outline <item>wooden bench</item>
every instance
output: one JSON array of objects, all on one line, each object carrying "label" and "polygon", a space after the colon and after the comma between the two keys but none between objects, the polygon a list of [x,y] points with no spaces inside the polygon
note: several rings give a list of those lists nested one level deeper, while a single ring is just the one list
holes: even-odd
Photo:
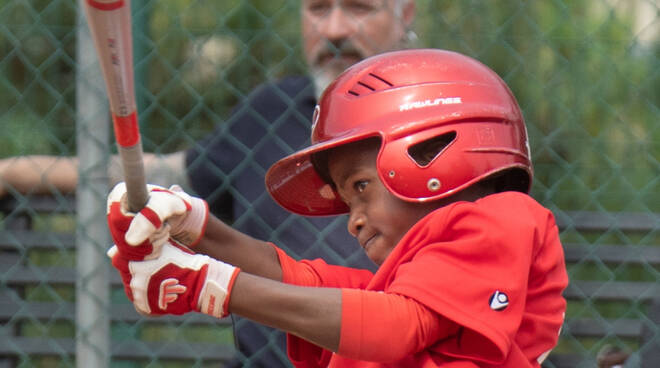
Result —
[{"label": "wooden bench", "polygon": [[548,360],[547,367],[595,367],[598,353],[606,346],[614,346],[630,353],[626,363],[633,367],[660,367],[660,284],[658,277],[660,270],[660,215],[645,213],[572,212],[556,216],[561,233],[570,280],[569,285],[564,294],[568,302],[567,316],[559,344]]},{"label": "wooden bench", "polygon": [[[557,215],[571,280],[565,293],[569,306],[560,342],[543,367],[595,367],[597,352],[607,344],[618,345],[630,351],[629,361],[639,367],[657,367],[660,360],[660,293],[658,278],[660,266],[660,216],[653,214],[624,214],[574,212]],[[0,200],[0,218],[3,224],[0,230],[0,310],[0,366],[16,366],[20,362],[36,362],[44,356],[71,362],[75,353],[75,300],[57,294],[75,291],[76,267],[36,262],[32,254],[55,253],[66,257],[75,251],[75,240],[71,229],[58,233],[49,228],[40,231],[33,218],[41,216],[72,216],[75,207],[71,198],[57,200],[50,197],[37,197],[21,202],[11,199]],[[171,336],[160,341],[152,337],[114,336],[111,345],[112,361],[137,361],[180,360],[185,367],[191,362],[227,362],[234,353],[229,319],[217,320],[198,314],[177,317],[145,318],[136,313],[123,294],[119,277],[115,272],[110,272],[113,297],[109,312],[112,326],[115,330],[134,331],[145,327],[179,336],[181,329],[201,330],[225,331],[224,341],[197,341],[194,337],[175,341]],[[600,313],[599,308],[608,308],[611,303],[617,304],[614,314]],[[40,288],[53,297],[43,301],[34,290]],[[634,277],[627,277],[626,268],[631,268]],[[56,329],[63,323],[65,332]]]},{"label": "wooden bench", "polygon": [[[35,220],[74,223],[74,201],[70,198],[35,197],[22,200],[4,199],[0,202],[0,271],[0,348],[0,367],[12,367],[21,364],[39,366],[53,360],[72,363],[76,352],[75,329],[75,300],[76,268],[69,263],[75,263],[75,237],[70,228],[63,231],[39,230]],[[112,334],[110,354],[113,361],[146,362],[180,362],[182,367],[229,361],[235,353],[230,319],[218,320],[202,314],[148,318],[139,315],[125,297],[119,275],[110,269],[111,303],[108,310]]]}]

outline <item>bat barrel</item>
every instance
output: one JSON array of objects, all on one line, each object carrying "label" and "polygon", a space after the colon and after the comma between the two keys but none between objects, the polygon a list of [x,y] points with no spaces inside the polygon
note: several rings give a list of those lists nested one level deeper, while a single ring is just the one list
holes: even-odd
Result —
[{"label": "bat barrel", "polygon": [[142,209],[148,198],[141,143],[135,98],[134,84],[130,0],[84,0],[84,6],[93,41],[95,45],[106,87],[112,115],[114,131],[123,168],[130,210],[136,212]]}]

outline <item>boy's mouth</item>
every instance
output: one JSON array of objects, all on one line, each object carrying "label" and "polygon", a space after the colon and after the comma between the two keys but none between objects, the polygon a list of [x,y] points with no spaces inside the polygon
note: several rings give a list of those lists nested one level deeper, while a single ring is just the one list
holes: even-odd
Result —
[{"label": "boy's mouth", "polygon": [[377,234],[373,234],[365,239],[360,241],[360,244],[365,251],[370,247],[374,240],[377,236]]}]

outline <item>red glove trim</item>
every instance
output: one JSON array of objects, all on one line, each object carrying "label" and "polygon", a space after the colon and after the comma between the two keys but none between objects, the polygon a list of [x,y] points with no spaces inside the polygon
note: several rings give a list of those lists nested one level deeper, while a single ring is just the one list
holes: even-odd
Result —
[{"label": "red glove trim", "polygon": [[134,300],[130,286],[131,276],[128,266],[128,261],[118,253],[113,257],[112,256],[111,262],[114,268],[118,270],[123,283],[125,293],[128,299],[132,302]]},{"label": "red glove trim", "polygon": [[147,238],[144,242],[137,246],[132,246],[126,243],[124,236],[129,227],[132,220],[133,220],[133,216],[123,214],[121,210],[121,206],[119,202],[112,202],[109,212],[107,216],[109,228],[112,238],[123,258],[124,258],[128,261],[139,261],[143,260],[145,256],[151,254],[153,250],[153,246]]},{"label": "red glove trim", "polygon": [[156,212],[152,210],[152,209],[148,207],[144,207],[140,212],[143,216],[149,220],[156,229],[160,228],[162,224],[162,223]]},{"label": "red glove trim", "polygon": [[227,295],[224,302],[222,307],[223,309],[223,317],[224,317],[230,314],[229,310],[229,302],[231,295],[234,283],[235,283],[237,277],[241,270],[240,268],[236,267],[229,282],[227,286]]}]

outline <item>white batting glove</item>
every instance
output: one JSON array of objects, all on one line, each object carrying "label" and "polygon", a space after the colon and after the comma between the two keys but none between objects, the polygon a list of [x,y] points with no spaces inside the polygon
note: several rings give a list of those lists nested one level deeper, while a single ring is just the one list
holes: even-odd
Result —
[{"label": "white batting glove", "polygon": [[125,222],[127,217],[133,217],[124,236],[125,242],[132,246],[136,246],[152,238],[161,227],[169,228],[169,236],[184,245],[194,247],[201,239],[205,230],[209,214],[208,205],[204,200],[191,196],[183,191],[177,184],[168,189],[154,185],[148,185],[149,196],[145,207],[137,214],[129,212],[126,196],[126,187],[124,182],[117,184],[110,193],[108,197],[108,211],[109,223],[112,232],[114,223]]},{"label": "white batting glove", "polygon": [[156,258],[140,261],[131,261],[122,256],[117,247],[113,246],[107,253],[112,260],[113,266],[118,269],[122,277],[126,293],[138,312],[145,315],[182,314],[193,311],[201,312],[219,318],[226,316],[231,289],[240,269],[207,256],[193,253],[187,248],[172,242],[165,242]]}]

